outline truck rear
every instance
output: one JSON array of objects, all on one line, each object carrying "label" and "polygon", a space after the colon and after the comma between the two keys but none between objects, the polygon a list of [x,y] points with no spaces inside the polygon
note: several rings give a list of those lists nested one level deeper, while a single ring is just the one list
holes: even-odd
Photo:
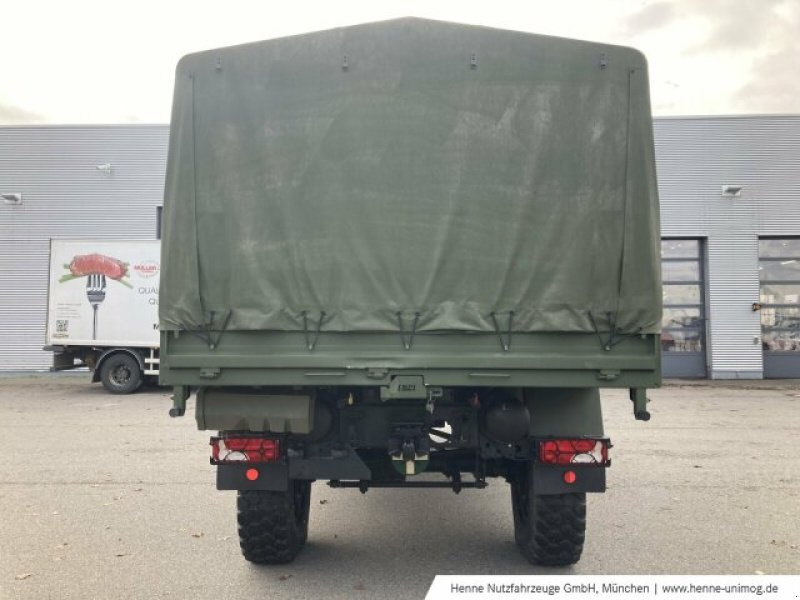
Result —
[{"label": "truck rear", "polygon": [[642,55],[628,48],[418,19],[400,19],[197,53],[182,58],[177,68],[164,207],[160,312],[161,382],[174,387],[172,417],[184,414],[189,395],[194,392],[197,427],[214,432],[209,442],[219,490],[237,490],[240,543],[246,560],[261,563],[288,562],[298,554],[307,537],[311,481],[327,481],[332,487],[481,489],[496,477],[510,483],[516,543],[531,563],[566,566],[579,560],[584,545],[586,493],[605,491],[610,444],[603,428],[599,389],[628,387],[635,418],[648,420],[646,389],[660,385],[659,335],[661,312],[658,207],[646,63]]}]

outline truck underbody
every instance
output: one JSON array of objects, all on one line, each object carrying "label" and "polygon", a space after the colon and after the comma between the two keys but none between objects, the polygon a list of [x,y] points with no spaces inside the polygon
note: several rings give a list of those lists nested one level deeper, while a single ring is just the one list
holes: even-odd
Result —
[{"label": "truck underbody", "polygon": [[[240,540],[245,557],[257,563],[290,562],[300,550],[307,534],[310,483],[325,480],[333,488],[448,488],[457,493],[465,489],[483,489],[494,477],[510,483],[516,540],[523,554],[535,564],[568,565],[580,559],[585,531],[585,493],[605,492],[610,443],[603,430],[599,388],[630,386],[634,413],[637,419],[648,419],[644,386],[657,385],[654,374],[658,359],[655,336],[635,336],[605,350],[596,336],[531,334],[516,335],[513,350],[501,346],[495,336],[418,335],[408,349],[394,335],[326,333],[310,351],[302,334],[217,332],[208,336],[163,333],[162,346],[171,349],[162,365],[162,377],[176,385],[171,416],[183,416],[190,391],[196,394],[195,410],[198,429],[215,432],[210,441],[219,490],[238,490]],[[575,348],[582,348],[588,357],[576,369]],[[612,369],[615,364],[642,365],[642,370]],[[565,348],[565,364],[558,364],[558,347]],[[265,522],[278,522],[265,534]]]},{"label": "truck underbody", "polygon": [[[581,557],[585,528],[585,493],[604,491],[610,441],[603,436],[599,396],[597,388],[444,388],[424,386],[421,376],[397,375],[389,387],[273,388],[201,388],[197,400],[197,418],[201,429],[223,426],[218,435],[211,438],[212,462],[217,465],[217,489],[239,491],[239,529],[245,557],[256,562],[283,562],[293,559],[302,546],[307,531],[310,483],[320,479],[335,488],[356,487],[365,493],[372,487],[413,488],[447,487],[455,491],[485,488],[489,478],[502,478],[511,484],[516,540],[523,554],[536,564],[557,565],[573,564]],[[297,406],[308,406],[312,414],[308,433],[274,432],[281,429],[303,428],[303,417],[298,418]],[[283,527],[274,527],[266,536],[263,525],[265,518],[281,520]],[[252,422],[259,419],[271,432],[253,432]],[[441,477],[423,477],[424,472]]]}]

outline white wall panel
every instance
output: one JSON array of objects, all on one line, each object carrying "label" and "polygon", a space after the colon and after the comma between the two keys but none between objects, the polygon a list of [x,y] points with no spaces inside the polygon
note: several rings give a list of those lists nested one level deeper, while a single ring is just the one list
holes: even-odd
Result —
[{"label": "white wall panel", "polygon": [[[759,299],[757,239],[763,235],[800,235],[800,116],[775,115],[771,116],[686,117],[656,119],[654,125],[663,235],[707,237],[708,260],[707,279],[709,307],[710,368],[715,378],[760,378],[763,370],[759,316],[750,306]],[[722,185],[743,185],[740,197],[723,197]]]},{"label": "white wall panel", "polygon": [[[0,371],[47,369],[53,359],[44,352],[48,258],[49,238],[102,238],[151,239],[155,237],[156,207],[162,203],[168,132],[167,125],[132,125],[128,126],[56,126],[0,127],[0,193],[21,193],[24,201],[18,206],[0,204]],[[112,171],[108,174],[95,167],[111,163]]]}]

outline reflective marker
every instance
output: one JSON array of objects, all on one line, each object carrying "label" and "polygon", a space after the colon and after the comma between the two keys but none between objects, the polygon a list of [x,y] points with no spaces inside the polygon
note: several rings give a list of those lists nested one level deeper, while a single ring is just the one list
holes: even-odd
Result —
[{"label": "reflective marker", "polygon": [[576,480],[576,473],[573,471],[566,471],[563,476],[565,483],[570,484],[574,483]]},{"label": "reflective marker", "polygon": [[251,481],[254,481],[258,479],[259,475],[259,474],[258,470],[254,468],[249,468],[245,473],[246,478]]}]

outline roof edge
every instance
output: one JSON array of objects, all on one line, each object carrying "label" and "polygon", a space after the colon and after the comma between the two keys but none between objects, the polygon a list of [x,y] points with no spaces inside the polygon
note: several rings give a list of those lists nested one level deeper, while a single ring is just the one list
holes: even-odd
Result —
[{"label": "roof edge", "polygon": [[[169,127],[169,122],[153,122],[149,123],[41,123],[19,124],[0,124],[0,129],[44,129],[48,128],[52,129],[105,128],[128,128],[132,129],[150,127]],[[781,118],[794,119],[800,119],[800,113],[753,113],[751,114],[722,114],[700,115],[677,115],[653,116],[653,121],[700,120],[730,120],[763,119]]]}]

